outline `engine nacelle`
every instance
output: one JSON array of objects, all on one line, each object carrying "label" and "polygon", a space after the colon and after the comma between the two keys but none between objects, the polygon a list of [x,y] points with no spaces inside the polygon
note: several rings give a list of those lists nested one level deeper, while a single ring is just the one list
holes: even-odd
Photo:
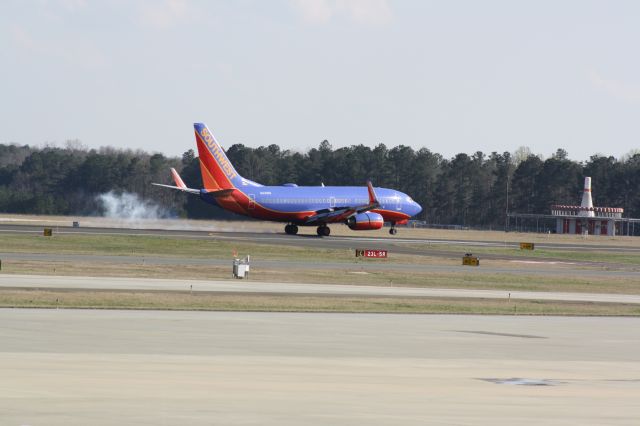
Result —
[{"label": "engine nacelle", "polygon": [[384,219],[379,213],[365,212],[367,213],[362,213],[352,216],[347,220],[347,224],[350,229],[355,230],[372,230],[381,229],[384,223]]}]

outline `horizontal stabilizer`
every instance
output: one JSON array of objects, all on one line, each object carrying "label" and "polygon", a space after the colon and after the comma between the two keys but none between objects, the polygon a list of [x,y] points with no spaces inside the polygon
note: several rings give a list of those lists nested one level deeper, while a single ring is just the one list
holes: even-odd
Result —
[{"label": "horizontal stabilizer", "polygon": [[177,190],[188,193],[199,194],[200,190],[196,189],[188,188],[184,183],[180,176],[174,168],[171,168],[170,170],[174,181],[176,186],[167,185],[163,184],[156,183],[152,183],[152,185],[164,187]]},{"label": "horizontal stabilizer", "polygon": [[184,187],[168,185],[156,183],[152,183],[152,185],[168,188],[194,194],[199,194],[202,192],[206,193],[206,194],[214,197],[225,196],[230,194],[236,189],[225,189],[221,190],[213,189],[210,190],[206,189],[202,190]]},{"label": "horizontal stabilizer", "polygon": [[[198,189],[188,188],[178,173],[173,167],[170,170],[174,181],[176,186],[169,185],[156,183],[152,183],[152,185],[168,188],[194,194],[200,194],[201,190]],[[212,192],[215,197],[215,190],[211,191]]]},{"label": "horizontal stabilizer", "polygon": [[200,194],[200,190],[196,189],[188,188],[185,186],[184,187],[178,186],[174,186],[156,183],[152,183],[152,185],[168,188],[190,193],[196,194]]}]

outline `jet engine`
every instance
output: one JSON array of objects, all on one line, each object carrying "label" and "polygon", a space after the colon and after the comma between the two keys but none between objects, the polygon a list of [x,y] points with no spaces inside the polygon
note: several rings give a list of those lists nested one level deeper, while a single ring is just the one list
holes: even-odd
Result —
[{"label": "jet engine", "polygon": [[347,219],[347,224],[350,229],[355,230],[374,230],[379,229],[383,227],[384,221],[383,217],[377,213],[367,212],[354,215]]}]

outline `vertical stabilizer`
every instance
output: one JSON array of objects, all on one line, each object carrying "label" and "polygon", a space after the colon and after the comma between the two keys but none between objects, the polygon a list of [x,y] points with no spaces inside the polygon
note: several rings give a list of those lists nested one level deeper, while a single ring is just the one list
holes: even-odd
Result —
[{"label": "vertical stabilizer", "polygon": [[584,187],[582,199],[581,206],[578,216],[585,217],[595,217],[593,206],[591,191],[591,177],[585,177]]},{"label": "vertical stabilizer", "polygon": [[194,127],[201,169],[202,178],[205,189],[209,190],[232,189],[241,185],[242,181],[242,177],[238,174],[226,155],[225,152],[204,123],[195,123]]}]

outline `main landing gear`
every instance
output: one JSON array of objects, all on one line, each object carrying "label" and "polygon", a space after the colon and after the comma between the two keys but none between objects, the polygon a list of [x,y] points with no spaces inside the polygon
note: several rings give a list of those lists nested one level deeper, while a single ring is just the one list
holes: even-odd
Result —
[{"label": "main landing gear", "polygon": [[[289,235],[296,235],[298,232],[298,226],[294,224],[287,224],[285,227],[285,233]],[[330,234],[330,229],[329,227],[325,225],[320,225],[322,226],[318,226],[317,231],[318,236],[329,236]]]},{"label": "main landing gear", "polygon": [[287,224],[285,227],[285,233],[289,235],[296,235],[298,231],[298,226],[297,226],[293,224]]},{"label": "main landing gear", "polygon": [[322,226],[318,226],[317,231],[318,236],[329,236],[330,234],[330,229],[329,227],[325,225],[320,225]]},{"label": "main landing gear", "polygon": [[391,227],[389,231],[389,234],[392,235],[396,235],[397,233],[397,229],[395,227],[395,222],[391,222]]}]

